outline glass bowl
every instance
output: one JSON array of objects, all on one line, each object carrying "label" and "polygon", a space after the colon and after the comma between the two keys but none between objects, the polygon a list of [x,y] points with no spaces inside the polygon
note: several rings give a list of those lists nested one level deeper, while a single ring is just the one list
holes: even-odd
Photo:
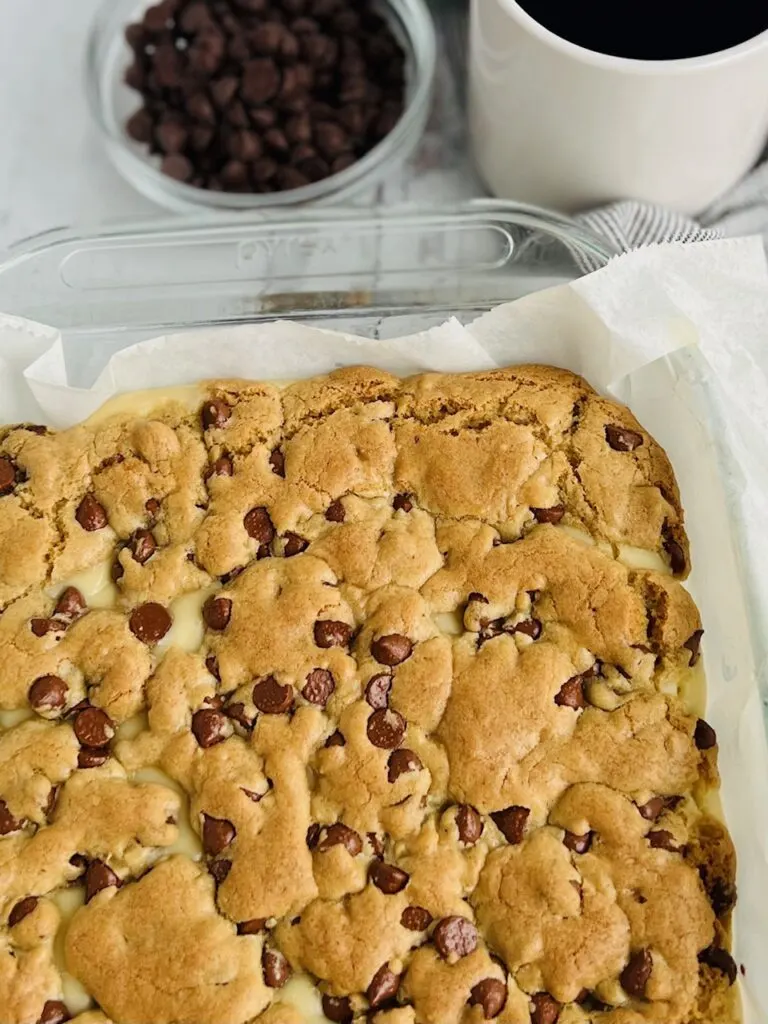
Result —
[{"label": "glass bowl", "polygon": [[411,154],[421,138],[429,112],[436,61],[436,38],[434,25],[425,0],[382,0],[377,5],[379,13],[387,19],[406,56],[406,96],[404,113],[393,130],[353,166],[320,181],[295,189],[265,194],[214,192],[177,181],[160,172],[160,160],[127,135],[124,122],[139,107],[139,95],[125,84],[123,76],[133,56],[124,36],[125,26],[140,19],[151,0],[104,0],[91,29],[86,58],[86,89],[89,103],[111,161],[128,182],[151,200],[177,212],[251,210],[298,204],[343,202],[387,176]]}]

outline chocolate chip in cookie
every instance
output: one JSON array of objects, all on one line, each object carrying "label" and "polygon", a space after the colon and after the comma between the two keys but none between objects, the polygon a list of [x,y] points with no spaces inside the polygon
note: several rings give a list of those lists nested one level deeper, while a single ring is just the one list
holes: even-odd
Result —
[{"label": "chocolate chip in cookie", "polygon": [[265,983],[269,988],[278,989],[283,987],[290,977],[292,972],[287,960],[283,954],[276,950],[268,949],[264,949],[262,956],[262,963]]},{"label": "chocolate chip in cookie", "polygon": [[412,931],[425,931],[431,923],[433,918],[430,912],[423,907],[415,906],[409,906],[404,909],[401,916],[401,925],[405,928]]},{"label": "chocolate chip in cookie", "polygon": [[330,620],[317,620],[314,625],[313,634],[315,643],[319,648],[327,649],[335,646],[344,647],[348,645],[353,632],[353,628],[344,621]]},{"label": "chocolate chip in cookie", "polygon": [[388,761],[388,781],[394,784],[401,775],[412,772],[419,771],[423,768],[423,764],[417,754],[413,751],[406,748],[401,748],[393,751],[390,755]]},{"label": "chocolate chip in cookie", "polygon": [[565,514],[565,507],[562,505],[555,505],[545,508],[531,507],[531,512],[538,523],[556,525],[560,523]]},{"label": "chocolate chip in cookie", "polygon": [[309,702],[324,708],[335,690],[335,679],[328,669],[316,668],[307,675],[304,687],[301,692],[303,697]]},{"label": "chocolate chip in cookie", "polygon": [[114,725],[109,715],[100,708],[92,707],[85,707],[74,717],[73,728],[76,736],[81,745],[88,748],[101,748],[106,747],[115,735]]},{"label": "chocolate chip in cookie", "polygon": [[279,448],[275,448],[271,453],[269,459],[269,463],[274,474],[282,478],[285,478],[285,458],[283,453]]},{"label": "chocolate chip in cookie", "polygon": [[321,1002],[324,1015],[329,1020],[337,1024],[350,1024],[353,1017],[353,1013],[350,999],[347,997],[336,997],[325,994],[323,994]]},{"label": "chocolate chip in cookie", "polygon": [[17,902],[11,910],[8,920],[9,927],[14,927],[32,913],[36,909],[38,902],[38,897],[34,896],[29,896]]},{"label": "chocolate chip in cookie", "polygon": [[622,452],[629,452],[633,451],[642,445],[644,441],[642,434],[629,428],[614,424],[605,426],[605,434],[606,440],[610,447],[614,450]]},{"label": "chocolate chip in cookie", "polygon": [[627,964],[621,972],[619,980],[624,989],[631,997],[640,999],[644,997],[647,983],[651,975],[653,967],[652,955],[648,949],[640,949],[632,954]]},{"label": "chocolate chip in cookie", "polygon": [[666,799],[660,795],[652,798],[642,805],[638,805],[638,810],[642,817],[650,821],[655,821],[661,814],[665,808],[666,804]]},{"label": "chocolate chip in cookie", "polygon": [[331,503],[324,514],[327,521],[335,523],[344,523],[346,514],[344,506],[339,498]]},{"label": "chocolate chip in cookie", "polygon": [[137,530],[131,535],[128,546],[130,548],[133,559],[140,564],[144,564],[151,558],[155,551],[157,546],[155,539],[151,531],[147,529],[142,528]]},{"label": "chocolate chip in cookie", "polygon": [[716,746],[717,740],[715,731],[704,719],[698,719],[694,731],[694,740],[696,747],[700,750],[707,750]]},{"label": "chocolate chip in cookie", "polygon": [[39,1018],[36,1024],[64,1024],[72,1019],[65,1002],[58,1000],[47,1000],[44,1005]]},{"label": "chocolate chip in cookie", "polygon": [[393,865],[374,859],[371,863],[369,870],[369,878],[382,893],[389,895],[397,894],[405,888],[409,880],[409,875],[401,869]]},{"label": "chocolate chip in cookie", "polygon": [[134,608],[129,619],[129,627],[132,633],[140,640],[149,645],[153,645],[161,641],[171,628],[172,624],[172,619],[170,614],[164,606],[156,602],[147,602]]},{"label": "chocolate chip in cookie", "polygon": [[203,848],[206,854],[213,857],[217,856],[225,850],[234,840],[236,836],[236,830],[232,822],[227,819],[213,817],[204,813],[202,834]]},{"label": "chocolate chip in cookie", "polygon": [[86,611],[87,607],[85,599],[80,591],[75,586],[67,586],[61,593],[57,599],[54,609],[54,615],[69,621],[76,619]]},{"label": "chocolate chip in cookie", "polygon": [[103,861],[99,859],[94,859],[88,865],[85,875],[85,902],[88,903],[99,892],[110,887],[120,887],[122,882],[112,869]]},{"label": "chocolate chip in cookie", "polygon": [[482,1008],[484,1019],[489,1020],[495,1018],[500,1014],[506,1004],[507,998],[507,985],[498,978],[486,978],[474,985],[470,992],[469,1005],[477,1005]]},{"label": "chocolate chip in cookie", "polygon": [[395,998],[399,988],[400,976],[391,971],[386,962],[376,971],[366,991],[366,995],[372,1008],[377,1008]]},{"label": "chocolate chip in cookie", "polygon": [[413,644],[409,638],[401,634],[388,634],[375,639],[371,645],[371,652],[376,661],[386,666],[393,667],[402,663],[412,654]]},{"label": "chocolate chip in cookie", "polygon": [[322,830],[320,839],[316,847],[317,851],[321,853],[326,852],[335,846],[342,845],[353,858],[362,852],[362,841],[360,835],[354,830],[340,822],[331,825]]},{"label": "chocolate chip in cookie", "polygon": [[253,685],[252,700],[257,709],[266,714],[279,714],[287,712],[292,708],[294,700],[294,693],[293,688],[290,684],[282,685],[271,675]]},{"label": "chocolate chip in cookie", "polygon": [[371,678],[366,686],[365,693],[365,698],[368,704],[375,710],[387,708],[389,703],[389,697],[392,685],[392,680],[391,676],[384,674],[377,674]]},{"label": "chocolate chip in cookie", "polygon": [[432,938],[439,954],[446,960],[454,960],[469,955],[478,947],[478,934],[475,925],[465,917],[459,916],[449,916],[439,921],[434,930]]},{"label": "chocolate chip in cookie", "polygon": [[244,517],[243,524],[247,534],[261,546],[269,545],[275,537],[275,529],[268,511],[265,506],[253,507]]},{"label": "chocolate chip in cookie", "polygon": [[577,675],[567,680],[561,687],[554,699],[555,703],[559,706],[566,707],[576,710],[583,709],[586,705],[587,701],[584,693],[584,679],[582,675]]},{"label": "chocolate chip in cookie", "polygon": [[467,846],[474,846],[483,834],[484,824],[481,816],[474,806],[463,804],[458,806],[456,814],[456,823],[460,842]]},{"label": "chocolate chip in cookie", "polygon": [[584,854],[588,852],[592,844],[593,834],[591,831],[583,834],[576,834],[566,830],[564,835],[563,842],[567,849],[578,854]]},{"label": "chocolate chip in cookie", "polygon": [[700,952],[698,956],[699,962],[711,968],[719,971],[727,977],[729,985],[733,985],[736,980],[738,972],[736,964],[733,958],[727,950],[717,947],[713,945]]},{"label": "chocolate chip in cookie", "polygon": [[396,749],[401,743],[406,733],[406,720],[398,713],[390,708],[375,710],[370,716],[367,723],[366,730],[369,741],[375,746],[382,749]]},{"label": "chocolate chip in cookie", "polygon": [[211,860],[208,865],[208,871],[214,879],[217,885],[222,884],[226,879],[231,871],[232,863],[229,859],[221,859]]},{"label": "chocolate chip in cookie", "polygon": [[43,713],[60,710],[65,706],[69,690],[68,684],[62,679],[55,675],[43,675],[35,680],[30,687],[28,693],[28,699],[31,706],[39,713]]},{"label": "chocolate chip in cookie", "polygon": [[338,746],[343,747],[347,744],[344,736],[339,730],[335,730],[328,738],[325,742],[324,746],[327,748]]},{"label": "chocolate chip in cookie", "polygon": [[700,658],[700,644],[704,633],[703,629],[697,629],[692,634],[683,644],[683,647],[687,649],[690,653],[689,662],[689,667],[694,667],[698,662]]},{"label": "chocolate chip in cookie", "polygon": [[243,921],[237,924],[237,933],[240,935],[256,935],[260,933],[266,928],[267,918],[257,918]]},{"label": "chocolate chip in cookie", "polygon": [[203,603],[202,613],[203,619],[206,625],[211,629],[215,631],[223,631],[230,621],[232,606],[232,600],[228,598],[216,595],[212,595]]},{"label": "chocolate chip in cookie", "polygon": [[412,495],[406,493],[402,493],[396,495],[393,501],[393,508],[397,511],[401,511],[408,513],[413,509]]},{"label": "chocolate chip in cookie", "polygon": [[670,852],[677,853],[681,852],[681,848],[672,833],[667,830],[662,829],[658,830],[652,830],[647,833],[646,838],[651,848],[664,850]]},{"label": "chocolate chip in cookie", "polygon": [[3,455],[0,459],[0,496],[6,495],[12,492],[16,483],[16,469],[11,459]]},{"label": "chocolate chip in cookie", "polygon": [[201,412],[201,418],[203,429],[220,428],[225,427],[231,416],[232,410],[229,404],[223,399],[216,398],[210,400],[203,404]]},{"label": "chocolate chip in cookie", "polygon": [[78,506],[75,515],[76,520],[83,529],[88,532],[94,532],[105,528],[108,524],[108,519],[105,509],[92,493],[87,493],[82,499]]},{"label": "chocolate chip in cookie", "polygon": [[530,1014],[531,1024],[556,1024],[560,1015],[561,1005],[548,993],[542,991],[531,996],[532,1008]]},{"label": "chocolate chip in cookie", "polygon": [[305,551],[309,545],[309,541],[300,535],[291,531],[287,531],[284,536],[284,544],[283,553],[285,558],[293,557]]},{"label": "chocolate chip in cookie", "polygon": [[514,805],[499,811],[491,813],[491,818],[510,844],[516,845],[523,841],[530,813],[530,809],[520,806]]},{"label": "chocolate chip in cookie", "polygon": [[100,767],[108,761],[109,757],[109,751],[105,748],[80,747],[77,760],[78,768],[85,769],[90,769]]},{"label": "chocolate chip in cookie", "polygon": [[221,711],[210,708],[204,708],[195,712],[192,718],[192,731],[200,747],[208,748],[226,739],[230,732],[231,727],[226,716]]}]

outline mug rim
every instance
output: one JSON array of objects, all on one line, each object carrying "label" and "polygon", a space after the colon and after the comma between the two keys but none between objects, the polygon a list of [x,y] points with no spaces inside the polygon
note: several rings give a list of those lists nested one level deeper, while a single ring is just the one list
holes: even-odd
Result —
[{"label": "mug rim", "polygon": [[663,70],[674,72],[692,73],[730,62],[768,45],[768,28],[757,35],[731,47],[711,53],[692,57],[671,59],[647,59],[620,57],[587,48],[563,38],[545,27],[520,6],[517,0],[497,0],[498,4],[514,18],[531,34],[547,45],[563,54],[595,67],[608,70],[621,70],[637,74],[656,74]]}]

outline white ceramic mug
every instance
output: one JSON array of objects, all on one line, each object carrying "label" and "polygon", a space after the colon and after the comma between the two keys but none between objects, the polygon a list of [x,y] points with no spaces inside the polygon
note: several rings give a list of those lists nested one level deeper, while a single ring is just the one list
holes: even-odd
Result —
[{"label": "white ceramic mug", "polygon": [[625,59],[594,52],[562,39],[540,25],[513,0],[472,0],[470,55],[470,130],[477,165],[491,191],[498,196],[560,209],[569,212],[617,199],[634,198],[662,204],[686,213],[696,213],[733,184],[751,167],[763,148],[768,132],[768,30],[741,45],[706,56],[664,61]]}]

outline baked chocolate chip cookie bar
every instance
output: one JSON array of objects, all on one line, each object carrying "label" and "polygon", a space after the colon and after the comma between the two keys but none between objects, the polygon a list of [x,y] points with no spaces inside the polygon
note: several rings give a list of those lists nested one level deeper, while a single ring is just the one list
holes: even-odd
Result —
[{"label": "baked chocolate chip cookie bar", "polygon": [[735,898],[735,854],[718,810],[717,738],[704,718],[700,616],[684,586],[690,555],[678,490],[667,456],[630,413],[567,371],[524,365],[491,372],[401,378],[363,367],[286,385],[224,379],[166,393],[124,396],[90,421],[59,433],[25,423],[0,430],[0,1024],[344,1024],[362,1018],[377,1024],[730,1024],[740,1019],[728,925]]}]

